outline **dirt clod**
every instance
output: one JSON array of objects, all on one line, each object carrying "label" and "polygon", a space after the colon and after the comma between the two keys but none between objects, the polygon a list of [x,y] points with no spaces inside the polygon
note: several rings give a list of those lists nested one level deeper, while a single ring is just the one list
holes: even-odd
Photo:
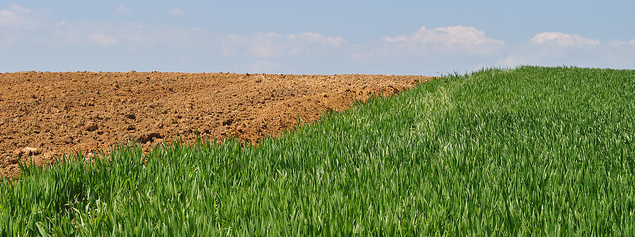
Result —
[{"label": "dirt clod", "polygon": [[88,123],[86,126],[86,130],[91,132],[96,130],[98,129],[98,125],[96,123],[92,122]]},{"label": "dirt clod", "polygon": [[139,143],[140,143],[144,144],[148,142],[152,142],[153,140],[162,138],[162,137],[159,133],[155,132],[152,132],[141,135],[138,139],[137,139]]},{"label": "dirt clod", "polygon": [[19,158],[20,157],[27,157],[33,155],[37,155],[40,153],[38,149],[36,148],[29,147],[25,147],[23,148],[19,148],[15,150],[14,149],[14,153],[15,157]]}]

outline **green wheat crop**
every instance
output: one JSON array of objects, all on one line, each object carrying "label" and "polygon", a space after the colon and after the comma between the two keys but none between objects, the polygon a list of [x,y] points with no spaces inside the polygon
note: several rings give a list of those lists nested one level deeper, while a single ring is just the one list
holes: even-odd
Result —
[{"label": "green wheat crop", "polygon": [[329,114],[322,121],[287,132],[282,138],[264,140],[256,147],[230,140],[219,146],[205,141],[193,148],[176,143],[169,147],[159,147],[145,156],[139,148],[121,147],[111,152],[110,158],[86,164],[78,155],[47,168],[36,167],[26,168],[20,181],[0,183],[0,236],[56,235],[215,236],[221,235],[314,236],[380,235],[385,236],[545,235],[572,236],[615,235],[634,236],[635,230],[635,71],[605,69],[521,67],[516,69],[487,69],[464,76],[456,75],[434,80],[394,97],[373,99],[346,112]]}]

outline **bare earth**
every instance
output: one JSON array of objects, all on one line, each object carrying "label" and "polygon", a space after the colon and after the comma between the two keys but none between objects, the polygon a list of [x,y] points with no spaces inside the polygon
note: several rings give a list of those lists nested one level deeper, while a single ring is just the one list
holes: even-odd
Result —
[{"label": "bare earth", "polygon": [[59,155],[80,152],[89,156],[98,151],[107,151],[115,144],[141,143],[145,151],[162,142],[169,142],[180,137],[186,141],[194,141],[197,133],[204,138],[214,137],[221,139],[233,136],[248,142],[256,142],[264,136],[273,136],[296,125],[300,116],[306,122],[316,121],[320,115],[328,111],[339,111],[347,108],[357,100],[366,100],[370,95],[390,96],[430,78],[422,76],[346,75],[280,75],[260,74],[131,72],[125,73],[66,72],[62,73],[38,72],[0,73],[0,177],[19,177],[19,162],[34,160],[40,164],[52,161]]}]

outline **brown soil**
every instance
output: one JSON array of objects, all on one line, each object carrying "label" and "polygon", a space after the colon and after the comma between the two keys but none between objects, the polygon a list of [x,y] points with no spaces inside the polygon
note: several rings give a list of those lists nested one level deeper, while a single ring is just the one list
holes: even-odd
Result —
[{"label": "brown soil", "polygon": [[390,96],[430,78],[421,76],[343,75],[328,76],[322,75],[282,75],[215,73],[185,73],[137,72],[132,71],[127,73],[66,72],[62,73],[38,72],[0,73],[0,177],[19,177],[19,162],[29,161],[32,157],[39,164],[50,162],[60,155],[81,152],[91,157],[96,151],[107,151],[115,144],[141,143],[145,151],[162,142],[181,138],[186,141],[194,141],[197,133],[204,138],[214,137],[221,139],[233,136],[248,142],[256,142],[264,136],[277,134],[296,125],[300,116],[306,122],[316,121],[323,112],[343,110],[352,105],[355,100],[365,100],[371,95]]}]

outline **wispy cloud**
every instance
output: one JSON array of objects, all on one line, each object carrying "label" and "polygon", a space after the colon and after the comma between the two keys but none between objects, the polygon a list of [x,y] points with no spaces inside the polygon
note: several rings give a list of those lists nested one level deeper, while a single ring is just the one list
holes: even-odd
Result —
[{"label": "wispy cloud", "polygon": [[268,33],[258,33],[250,35],[246,35],[228,34],[223,41],[222,48],[223,53],[227,56],[240,55],[250,55],[262,58],[270,58],[286,56],[301,55],[315,55],[327,53],[333,49],[342,46],[347,41],[340,37],[327,36],[312,32],[307,32],[299,34],[289,34],[285,35],[274,32]]},{"label": "wispy cloud", "polygon": [[347,42],[341,37],[334,37],[322,35],[318,33],[310,32],[306,32],[298,35],[294,34],[289,34],[289,38],[293,40],[298,39],[303,40],[314,43],[318,43],[323,45],[338,46]]},{"label": "wispy cloud", "polygon": [[21,18],[23,18],[24,17],[20,15],[27,15],[31,12],[29,11],[31,10],[22,8],[16,5],[11,5],[9,10],[0,10],[0,27],[14,27],[21,22]]},{"label": "wispy cloud", "polygon": [[137,23],[97,22],[84,21],[68,22],[63,21],[56,24],[50,35],[52,36],[42,41],[47,44],[56,47],[69,47],[73,48],[82,47],[98,47],[115,46],[120,47],[129,51],[134,51],[159,47],[163,48],[168,47],[185,49],[192,48],[198,48],[202,49],[210,47],[215,39],[207,33],[199,29],[195,28],[165,27],[149,26]]},{"label": "wispy cloud", "polygon": [[475,54],[487,54],[501,47],[506,43],[502,40],[499,40],[487,37],[484,32],[474,27],[458,25],[458,26],[441,27],[433,29],[429,29],[423,26],[416,32],[412,35],[405,35],[393,37],[385,37],[384,40],[390,43],[397,43],[401,44],[405,47],[415,51],[424,53],[432,51],[453,52],[461,52]]},{"label": "wispy cloud", "polygon": [[0,9],[0,50],[8,49],[8,48],[17,43],[33,37],[30,33],[35,30],[40,29],[46,25],[44,15],[22,7],[16,4],[11,4],[8,9]]},{"label": "wispy cloud", "polygon": [[616,47],[622,47],[635,46],[635,39],[628,41],[621,41],[617,40],[609,41],[609,45]]},{"label": "wispy cloud", "polygon": [[575,47],[596,46],[601,44],[600,40],[595,39],[591,39],[582,37],[576,34],[567,34],[559,32],[544,32],[535,35],[530,41],[532,44],[562,47]]},{"label": "wispy cloud", "polygon": [[605,62],[609,63],[616,66],[623,68],[635,69],[635,39],[631,39],[633,40],[625,41],[613,40],[608,42],[609,48],[612,49],[608,52],[606,54]]},{"label": "wispy cloud", "polygon": [[43,17],[41,14],[35,13],[31,10],[20,6],[16,4],[9,5],[9,9],[0,10],[0,28],[13,29],[32,29],[40,27],[43,25]]},{"label": "wispy cloud", "polygon": [[576,34],[571,34],[560,32],[543,32],[537,34],[524,45],[519,46],[515,49],[511,50],[507,56],[499,60],[499,65],[507,66],[530,65],[545,65],[549,66],[564,65],[573,65],[585,67],[610,67],[612,66],[627,67],[635,62],[635,40],[627,41],[611,41],[602,44],[601,40],[582,37]]}]

